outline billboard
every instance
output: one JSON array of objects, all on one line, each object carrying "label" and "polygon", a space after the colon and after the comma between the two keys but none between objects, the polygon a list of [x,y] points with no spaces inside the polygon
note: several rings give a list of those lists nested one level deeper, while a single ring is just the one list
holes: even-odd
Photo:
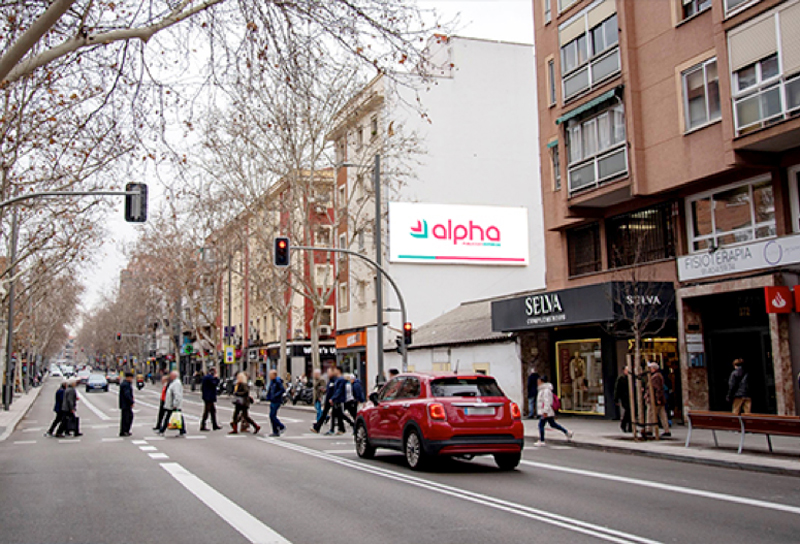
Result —
[{"label": "billboard", "polygon": [[394,263],[416,263],[523,266],[528,264],[529,257],[527,208],[397,202],[389,202],[389,239],[390,261]]}]

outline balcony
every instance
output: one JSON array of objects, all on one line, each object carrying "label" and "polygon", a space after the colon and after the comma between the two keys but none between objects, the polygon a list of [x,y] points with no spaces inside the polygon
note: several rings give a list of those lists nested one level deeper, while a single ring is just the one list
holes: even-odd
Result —
[{"label": "balcony", "polygon": [[766,82],[754,90],[733,99],[733,106],[734,120],[737,136],[742,136],[777,123],[800,113],[800,74],[796,74],[788,78],[782,77]]},{"label": "balcony", "polygon": [[562,89],[565,102],[570,100],[587,91],[591,90],[599,84],[620,72],[620,56],[619,47],[617,46],[591,59],[585,64],[562,77]]},{"label": "balcony", "polygon": [[618,178],[627,174],[628,168],[627,146],[624,140],[622,143],[593,157],[575,163],[568,166],[568,186],[570,197],[581,192],[596,188],[605,183]]}]

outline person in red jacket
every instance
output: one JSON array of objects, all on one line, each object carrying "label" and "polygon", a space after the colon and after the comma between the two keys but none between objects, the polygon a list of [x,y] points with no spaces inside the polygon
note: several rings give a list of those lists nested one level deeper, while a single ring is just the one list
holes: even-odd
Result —
[{"label": "person in red jacket", "polygon": [[160,401],[158,414],[157,419],[157,423],[153,430],[160,431],[162,423],[167,411],[165,410],[164,405],[165,403],[167,390],[170,382],[168,375],[164,375],[161,380],[162,384],[162,392],[160,397]]}]

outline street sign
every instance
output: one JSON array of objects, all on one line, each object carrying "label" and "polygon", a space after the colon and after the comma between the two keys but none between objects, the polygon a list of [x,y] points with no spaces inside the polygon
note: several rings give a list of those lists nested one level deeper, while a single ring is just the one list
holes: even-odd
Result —
[{"label": "street sign", "polygon": [[192,344],[188,343],[183,345],[183,354],[186,355],[190,355],[194,353],[194,349]]},{"label": "street sign", "polygon": [[226,364],[235,364],[235,347],[231,345],[226,345],[224,349],[224,360]]}]

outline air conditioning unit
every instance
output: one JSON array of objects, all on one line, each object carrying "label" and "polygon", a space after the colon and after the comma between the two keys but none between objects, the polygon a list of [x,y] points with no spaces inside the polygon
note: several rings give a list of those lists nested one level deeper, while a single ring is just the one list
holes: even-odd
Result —
[{"label": "air conditioning unit", "polygon": [[332,330],[331,326],[327,325],[321,325],[323,326],[319,326],[318,330],[319,336],[329,336],[332,334]]},{"label": "air conditioning unit", "polygon": [[320,204],[316,205],[315,210],[317,214],[323,214],[326,212],[326,208],[322,205],[318,205]]}]

